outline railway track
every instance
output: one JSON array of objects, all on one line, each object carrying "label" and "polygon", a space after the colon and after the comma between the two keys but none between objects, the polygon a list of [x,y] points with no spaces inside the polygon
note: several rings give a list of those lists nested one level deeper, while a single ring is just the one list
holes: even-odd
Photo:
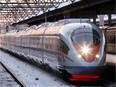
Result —
[{"label": "railway track", "polygon": [[0,87],[26,87],[23,83],[23,82],[18,79],[16,75],[14,75],[12,71],[6,66],[5,67],[5,63],[4,65],[1,61],[0,64],[0,78],[1,76],[0,83]]}]

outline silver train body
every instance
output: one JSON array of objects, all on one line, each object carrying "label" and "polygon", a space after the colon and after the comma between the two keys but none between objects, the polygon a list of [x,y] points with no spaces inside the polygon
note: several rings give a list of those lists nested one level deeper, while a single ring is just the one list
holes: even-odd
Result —
[{"label": "silver train body", "polygon": [[39,63],[44,64],[52,68],[53,69],[58,71],[62,73],[72,80],[83,78],[98,78],[101,73],[103,72],[105,65],[105,53],[104,49],[105,45],[105,40],[103,32],[96,26],[94,24],[88,23],[81,23],[75,22],[77,21],[73,19],[63,20],[53,23],[45,23],[38,26],[36,28],[32,27],[29,28],[25,30],[3,34],[0,35],[0,47],[14,53],[22,56],[22,55],[30,59],[32,59],[38,62]]}]

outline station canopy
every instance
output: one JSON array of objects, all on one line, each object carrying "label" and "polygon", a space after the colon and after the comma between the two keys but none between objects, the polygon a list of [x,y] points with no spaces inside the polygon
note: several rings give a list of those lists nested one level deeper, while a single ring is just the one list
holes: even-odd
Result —
[{"label": "station canopy", "polygon": [[[0,23],[4,23],[9,24],[15,23],[28,19],[32,17],[37,16],[46,12],[57,9],[63,6],[65,6],[66,2],[67,3],[71,3],[69,4],[76,2],[80,0],[0,0]],[[61,4],[64,3],[65,3],[65,4]]]}]

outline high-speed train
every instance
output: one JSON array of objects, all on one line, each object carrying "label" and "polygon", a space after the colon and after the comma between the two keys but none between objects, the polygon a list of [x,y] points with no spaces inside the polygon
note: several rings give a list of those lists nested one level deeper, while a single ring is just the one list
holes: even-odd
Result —
[{"label": "high-speed train", "polygon": [[29,59],[33,59],[35,61],[40,64],[43,64],[50,67],[52,69],[61,73],[65,77],[70,80],[85,79],[93,79],[100,78],[100,76],[103,72],[105,68],[105,64],[106,56],[104,48],[105,48],[105,40],[103,32],[95,25],[91,23],[80,23],[75,19],[67,19],[65,20],[61,20],[57,22],[45,23],[42,24],[37,26],[32,26],[24,30],[17,31],[4,34],[0,34],[0,47],[3,49],[5,49],[11,52],[19,55],[24,56]]}]

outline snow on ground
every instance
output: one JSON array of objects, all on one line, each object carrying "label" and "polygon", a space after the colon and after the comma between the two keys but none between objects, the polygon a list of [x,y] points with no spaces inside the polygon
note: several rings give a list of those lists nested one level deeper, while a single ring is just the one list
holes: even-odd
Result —
[{"label": "snow on ground", "polygon": [[0,65],[0,87],[20,87],[20,86],[11,75],[11,74],[7,72],[1,64]]},{"label": "snow on ground", "polygon": [[34,66],[19,60],[19,59],[16,58],[0,50],[0,61],[10,68],[11,70],[18,78],[20,80],[27,86],[25,87],[73,87],[75,86],[68,84],[70,83],[67,83],[60,79],[54,76],[51,75],[53,74],[50,74]]},{"label": "snow on ground", "polygon": [[[51,75],[53,74],[50,74],[34,66],[19,60],[19,59],[12,56],[0,50],[0,61],[2,62],[11,69],[18,78],[20,80],[27,86],[25,87],[73,87],[75,86],[68,84],[70,83],[67,83],[60,79],[54,76]],[[107,62],[111,62],[116,63],[116,59],[115,58],[116,56],[114,55],[107,54]]]}]

